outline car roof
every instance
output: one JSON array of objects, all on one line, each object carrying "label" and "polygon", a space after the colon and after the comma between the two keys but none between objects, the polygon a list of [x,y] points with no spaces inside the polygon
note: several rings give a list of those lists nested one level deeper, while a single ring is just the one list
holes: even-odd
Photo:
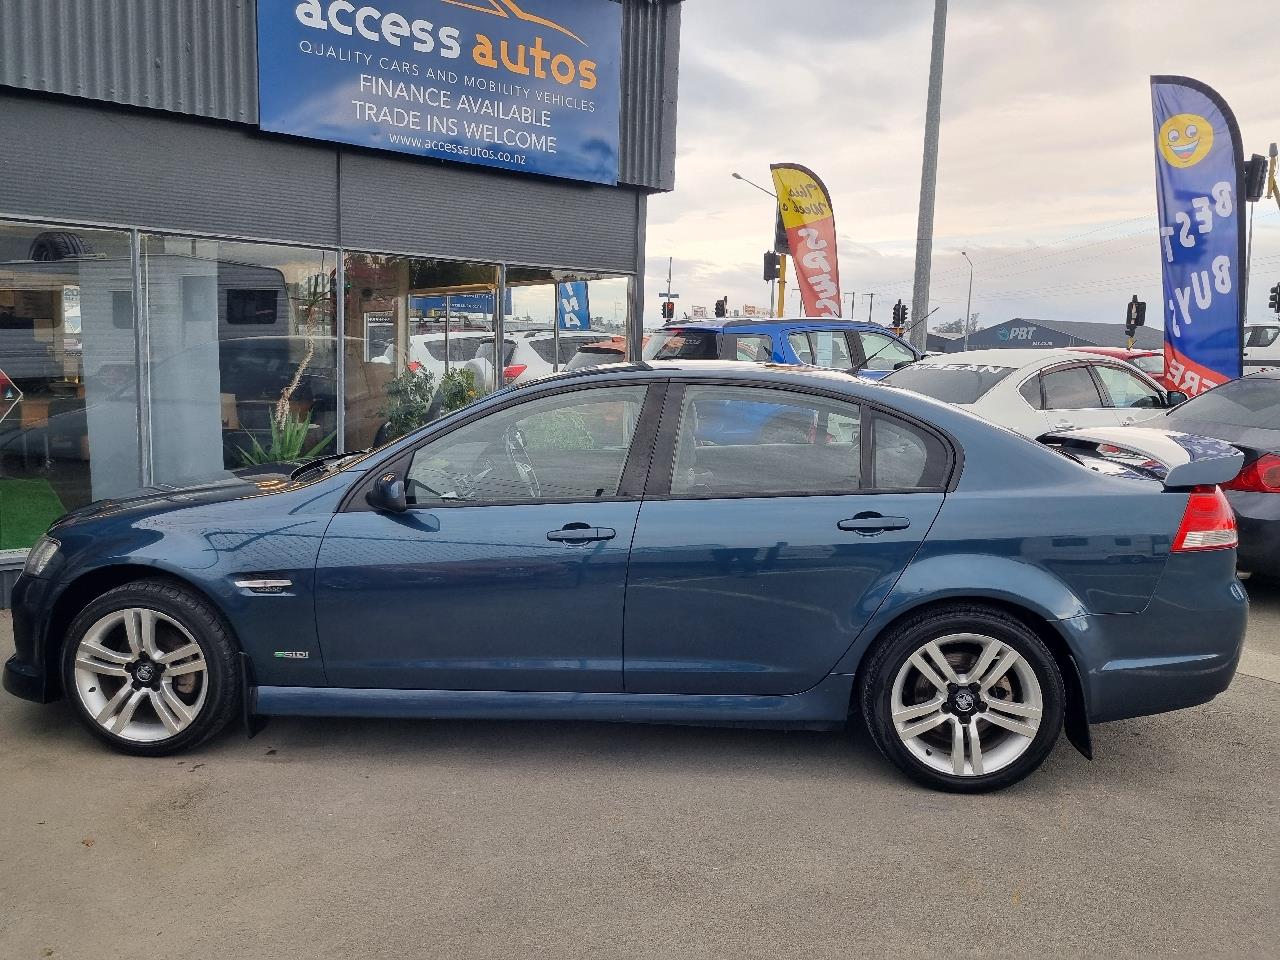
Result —
[{"label": "car roof", "polygon": [[840,318],[767,318],[731,317],[685,321],[672,321],[655,332],[660,332],[665,329],[688,329],[721,331],[731,328],[741,330],[775,328],[798,329],[819,329],[842,328],[880,332],[893,335],[892,330],[879,324]]},{"label": "car roof", "polygon": [[1060,362],[1090,362],[1092,356],[1066,349],[994,349],[963,351],[932,356],[919,362],[925,364],[941,364],[962,363],[1019,368],[1033,366],[1040,366]]}]

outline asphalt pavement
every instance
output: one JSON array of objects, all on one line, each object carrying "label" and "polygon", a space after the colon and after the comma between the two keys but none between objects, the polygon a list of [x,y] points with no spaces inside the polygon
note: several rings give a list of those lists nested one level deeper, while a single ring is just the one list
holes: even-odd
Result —
[{"label": "asphalt pavement", "polygon": [[[0,959],[355,958],[1036,957],[1280,957],[1280,589],[1256,584],[1246,659],[1230,690],[1202,708],[1094,727],[1096,760],[1087,762],[1062,741],[1038,774],[1001,794],[966,798],[925,791],[900,778],[875,752],[861,729],[829,734],[566,723],[275,720],[254,740],[233,731],[190,755],[154,761],[113,756],[79,727],[65,702],[44,708],[0,695]],[[9,621],[0,617],[0,658],[11,653]]]}]

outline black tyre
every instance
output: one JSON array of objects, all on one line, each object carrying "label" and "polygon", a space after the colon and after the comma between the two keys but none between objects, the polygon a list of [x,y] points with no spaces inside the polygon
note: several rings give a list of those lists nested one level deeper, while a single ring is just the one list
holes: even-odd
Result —
[{"label": "black tyre", "polygon": [[38,262],[52,262],[68,259],[81,259],[91,254],[92,250],[82,237],[75,233],[58,231],[46,231],[36,236],[31,244],[29,259]]},{"label": "black tyre", "polygon": [[217,612],[202,598],[177,583],[164,580],[142,580],[114,588],[87,605],[70,624],[62,660],[64,688],[82,721],[94,735],[119,751],[140,756],[163,756],[194,747],[218,733],[238,714],[242,692],[235,644]]},{"label": "black tyre", "polygon": [[1053,655],[1036,634],[1015,617],[988,607],[959,604],[924,612],[901,623],[877,642],[861,674],[858,692],[866,726],[879,750],[907,775],[931,787],[947,791],[973,793],[1002,789],[1024,778],[1044,762],[1062,728],[1065,695],[1062,677]]}]

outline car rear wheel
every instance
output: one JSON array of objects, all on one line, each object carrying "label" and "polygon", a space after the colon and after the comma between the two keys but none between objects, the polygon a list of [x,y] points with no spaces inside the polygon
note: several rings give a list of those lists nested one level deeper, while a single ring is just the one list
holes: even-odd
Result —
[{"label": "car rear wheel", "polygon": [[861,705],[868,730],[881,752],[904,772],[929,786],[955,792],[982,792],[1002,788],[1024,778],[1039,766],[1052,748],[1061,730],[1065,697],[1062,678],[1053,655],[1029,628],[1012,616],[986,607],[955,606],[922,613],[899,626],[874,649],[860,684]]},{"label": "car rear wheel", "polygon": [[219,732],[234,717],[241,692],[234,644],[216,612],[201,597],[175,583],[149,579],[114,588],[89,604],[74,620],[68,632],[63,657],[63,685],[83,722],[93,734],[119,751],[137,755],[161,756],[193,747]]}]

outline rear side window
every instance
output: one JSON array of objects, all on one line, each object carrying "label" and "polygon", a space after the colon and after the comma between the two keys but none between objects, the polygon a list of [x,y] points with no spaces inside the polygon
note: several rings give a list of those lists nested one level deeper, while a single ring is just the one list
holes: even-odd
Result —
[{"label": "rear side window", "polygon": [[1131,361],[1134,366],[1151,376],[1161,376],[1164,372],[1164,356],[1158,355],[1152,355],[1140,356]]},{"label": "rear side window", "polygon": [[874,417],[872,435],[873,454],[870,486],[882,490],[941,489],[946,483],[948,464],[947,451],[941,441],[931,433],[906,423],[877,413]]},{"label": "rear side window", "polygon": [[800,362],[809,365],[815,364],[814,353],[807,334],[802,332],[790,334],[788,338],[791,347]]},{"label": "rear side window", "polygon": [[554,340],[550,338],[544,339],[533,339],[529,341],[530,346],[545,363],[552,364],[555,362],[555,344]]},{"label": "rear side window", "polygon": [[1019,390],[1020,394],[1033,409],[1040,410],[1044,409],[1044,405],[1041,387],[1041,380],[1038,374],[1022,385]]},{"label": "rear side window", "polygon": [[690,386],[685,392],[680,416],[671,493],[678,497],[740,497],[855,492],[861,487],[861,411],[859,405],[779,391],[737,387]]},{"label": "rear side window", "polygon": [[755,334],[753,335],[737,335],[733,337],[734,348],[733,355],[736,360],[747,362],[771,362],[773,358],[772,339],[768,336]]},{"label": "rear side window", "polygon": [[718,358],[718,340],[716,331],[676,329],[663,329],[654,334],[644,348],[643,355],[644,359],[669,360],[709,360]]},{"label": "rear side window", "polygon": [[1088,368],[1083,365],[1062,370],[1053,371],[1042,375],[1046,409],[1056,410],[1089,409],[1102,408],[1104,404],[1095,382]]}]

